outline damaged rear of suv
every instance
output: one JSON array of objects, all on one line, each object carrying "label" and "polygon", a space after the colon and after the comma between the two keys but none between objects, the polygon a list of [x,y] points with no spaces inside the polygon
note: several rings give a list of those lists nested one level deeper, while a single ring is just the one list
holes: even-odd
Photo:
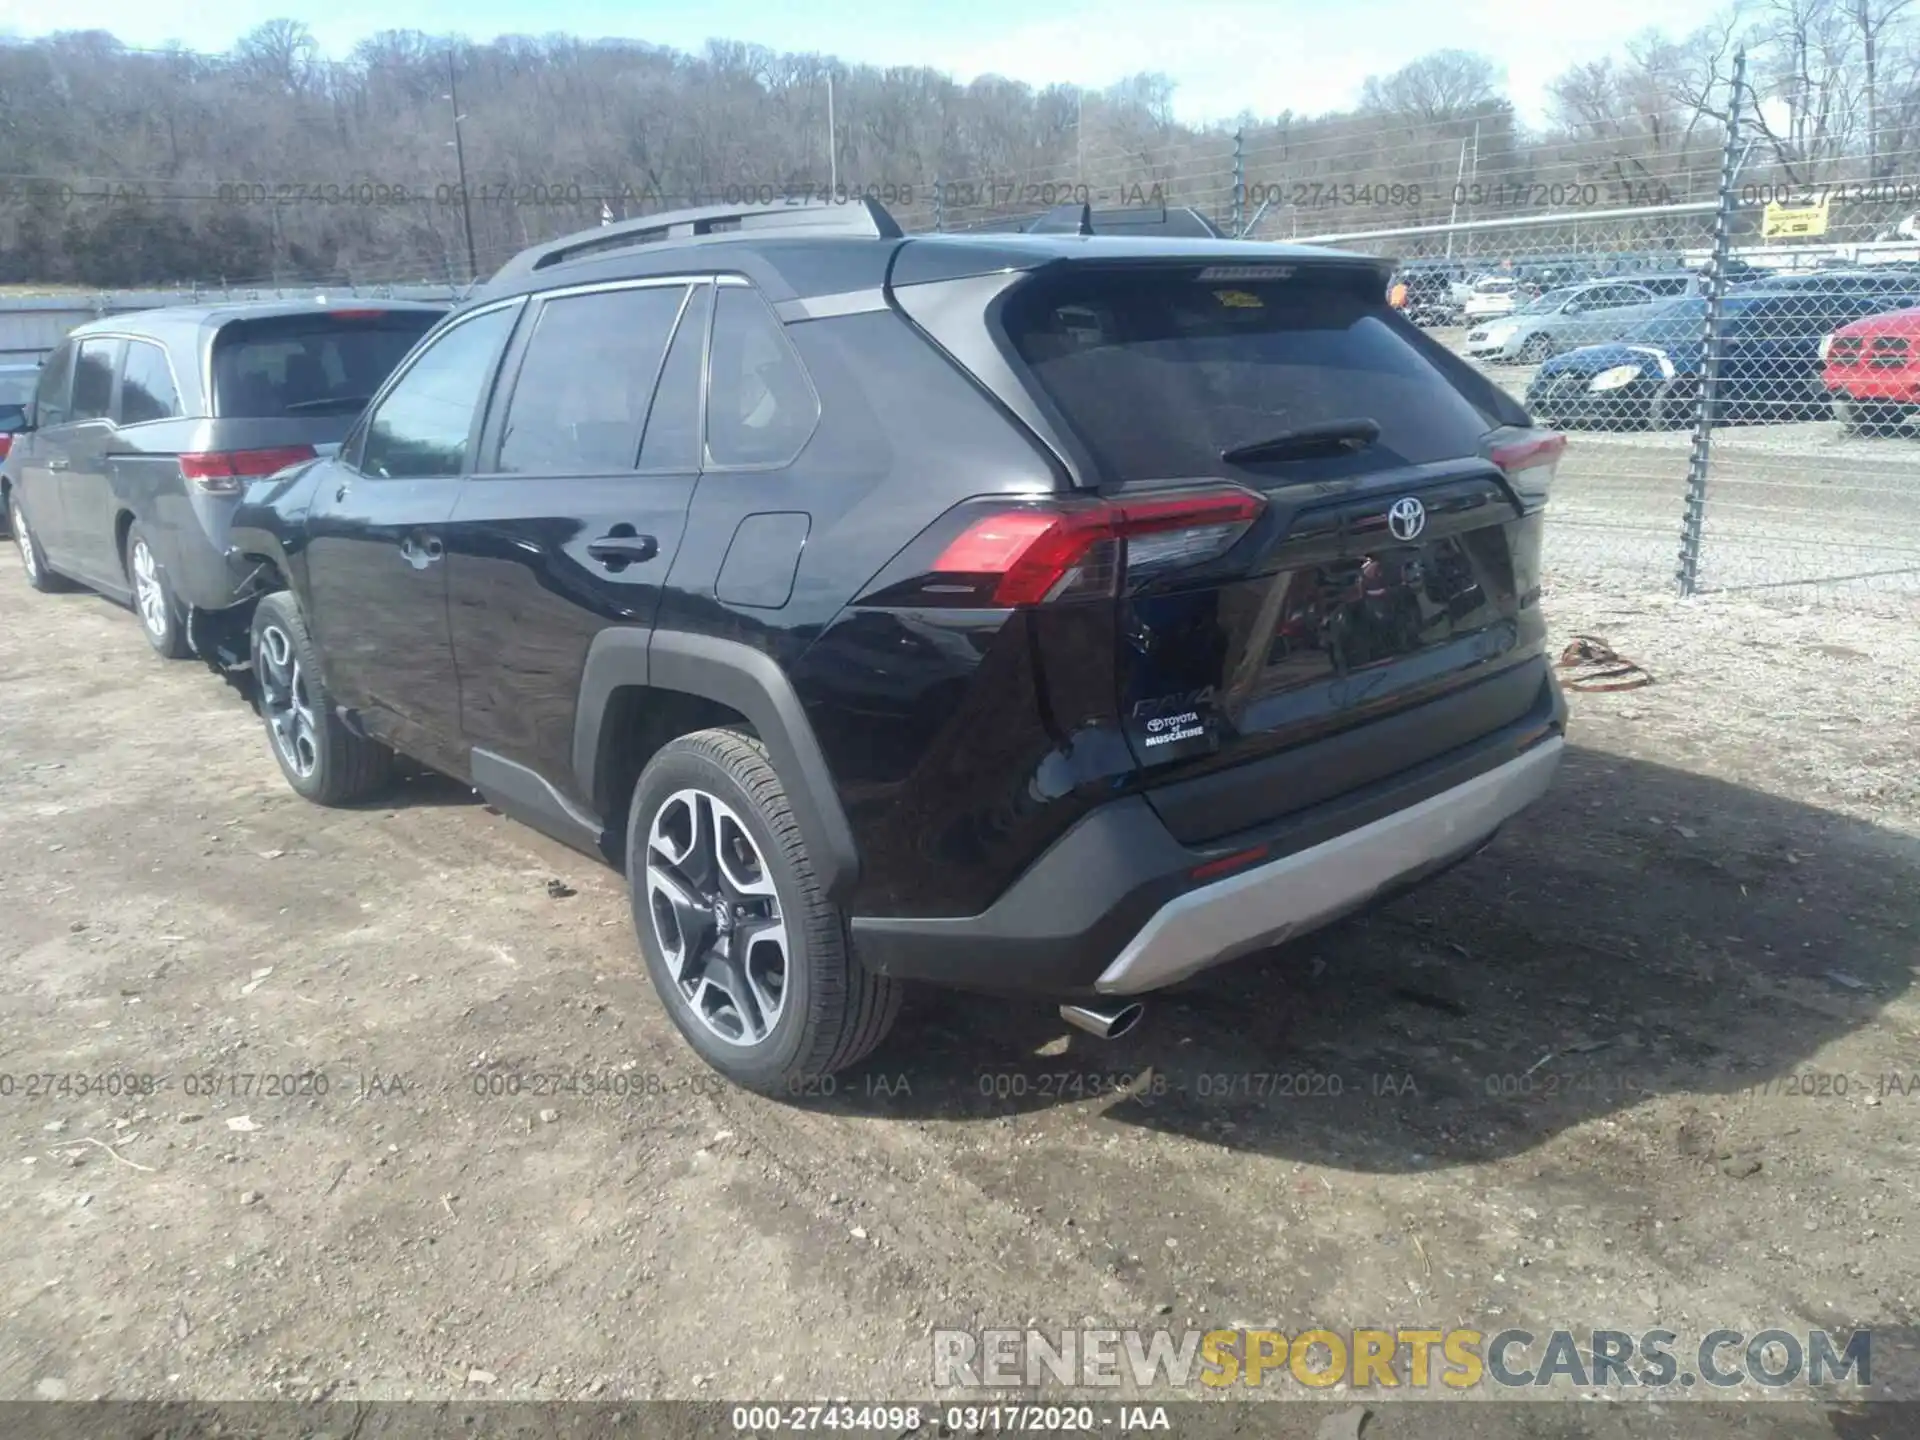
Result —
[{"label": "damaged rear of suv", "polygon": [[1207,240],[1070,233],[908,237],[876,206],[654,216],[534,247],[420,344],[333,459],[279,477],[237,517],[235,563],[261,579],[252,626],[268,731],[288,779],[323,804],[367,795],[397,749],[467,779],[501,810],[626,867],[641,950],[664,1005],[695,1050],[741,1084],[776,1092],[859,1059],[885,1036],[907,980],[1043,999],[1099,1035],[1131,1025],[1142,995],[1246,952],[1305,932],[1470,855],[1547,787],[1561,752],[1564,707],[1545,659],[1539,571],[1543,511],[1564,440],[1387,306],[1382,261],[1307,248]]}]

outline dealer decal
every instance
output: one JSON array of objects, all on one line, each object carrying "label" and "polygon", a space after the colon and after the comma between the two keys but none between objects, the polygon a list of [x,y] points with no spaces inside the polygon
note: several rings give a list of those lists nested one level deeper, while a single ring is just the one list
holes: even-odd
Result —
[{"label": "dealer decal", "polygon": [[1198,741],[1211,745],[1211,724],[1216,687],[1209,685],[1198,689],[1138,701],[1131,707],[1131,717],[1142,749],[1158,750],[1187,741]]}]

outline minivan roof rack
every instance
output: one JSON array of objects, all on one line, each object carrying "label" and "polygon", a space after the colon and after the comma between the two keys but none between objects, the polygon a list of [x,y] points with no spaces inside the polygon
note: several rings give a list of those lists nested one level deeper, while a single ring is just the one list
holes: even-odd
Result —
[{"label": "minivan roof rack", "polygon": [[904,239],[904,232],[888,211],[870,196],[853,201],[710,206],[662,213],[595,227],[531,246],[512,257],[493,276],[494,281],[525,275],[570,261],[604,253],[668,241],[746,230],[767,234],[789,232],[813,235],[852,235],[883,239]]}]

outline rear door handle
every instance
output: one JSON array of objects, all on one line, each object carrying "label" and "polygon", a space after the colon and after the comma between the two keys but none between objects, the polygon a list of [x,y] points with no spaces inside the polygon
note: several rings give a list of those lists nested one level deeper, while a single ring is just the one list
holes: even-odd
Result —
[{"label": "rear door handle", "polygon": [[47,468],[51,471],[64,471],[70,468],[70,459],[63,457],[51,457],[47,463]]},{"label": "rear door handle", "polygon": [[586,549],[589,556],[606,564],[620,564],[644,562],[655,557],[660,552],[657,537],[650,535],[626,534],[609,534],[589,542]]}]

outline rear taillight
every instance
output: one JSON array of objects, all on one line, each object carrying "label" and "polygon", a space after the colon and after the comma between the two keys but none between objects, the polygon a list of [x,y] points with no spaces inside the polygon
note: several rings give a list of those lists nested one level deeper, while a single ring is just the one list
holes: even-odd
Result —
[{"label": "rear taillight", "polygon": [[1560,460],[1567,446],[1566,436],[1558,432],[1516,429],[1495,431],[1485,452],[1489,460],[1501,469],[1526,508],[1533,509],[1545,504]]},{"label": "rear taillight", "polygon": [[0,433],[0,460],[4,460],[10,451],[12,437],[11,433]]},{"label": "rear taillight", "polygon": [[285,467],[315,458],[317,453],[309,444],[242,451],[189,453],[180,455],[179,462],[183,475],[203,493],[222,495],[239,493],[246,479],[270,475]]},{"label": "rear taillight", "polygon": [[941,551],[924,583],[924,591],[953,595],[954,602],[1007,607],[1063,600],[1110,597],[1116,593],[1122,573],[1141,578],[1218,558],[1242,537],[1264,507],[1260,497],[1236,487],[1137,498],[999,509],[973,521]]}]

